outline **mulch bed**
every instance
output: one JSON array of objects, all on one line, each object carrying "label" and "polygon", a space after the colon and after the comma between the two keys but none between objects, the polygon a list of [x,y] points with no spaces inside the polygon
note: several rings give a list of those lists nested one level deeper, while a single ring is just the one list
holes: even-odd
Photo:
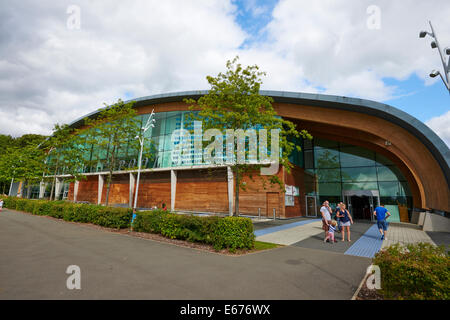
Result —
[{"label": "mulch bed", "polygon": [[67,221],[49,216],[32,215],[31,213],[14,210],[15,211],[24,214],[41,217],[61,222],[75,224],[75,225],[84,226],[108,232],[116,233],[155,241],[168,243],[179,246],[211,252],[213,253],[226,255],[231,256],[239,256],[262,251],[260,250],[256,250],[238,249],[233,253],[227,249],[223,249],[218,251],[214,249],[212,245],[205,244],[201,243],[196,243],[183,240],[175,239],[171,239],[158,234],[131,231],[131,230],[126,228],[124,229],[110,228],[97,225],[90,223],[83,223],[79,222]]},{"label": "mulch bed", "polygon": [[355,298],[355,300],[384,300],[384,299],[383,295],[378,291],[380,290],[373,289],[369,289],[366,284],[367,280],[368,276],[367,274],[363,281],[363,284],[358,294]]}]

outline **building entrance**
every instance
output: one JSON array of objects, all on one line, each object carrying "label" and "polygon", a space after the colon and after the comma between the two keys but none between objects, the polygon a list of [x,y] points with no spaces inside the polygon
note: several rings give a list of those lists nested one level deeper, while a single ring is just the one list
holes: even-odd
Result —
[{"label": "building entrance", "polygon": [[353,219],[358,220],[373,220],[373,212],[375,207],[379,205],[379,194],[378,190],[347,190],[343,192],[344,202],[352,215]]}]

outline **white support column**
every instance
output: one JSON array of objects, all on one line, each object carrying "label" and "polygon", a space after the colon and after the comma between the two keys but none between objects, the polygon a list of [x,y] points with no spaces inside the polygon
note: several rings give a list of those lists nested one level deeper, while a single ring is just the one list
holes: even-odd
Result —
[{"label": "white support column", "polygon": [[62,184],[62,179],[60,178],[56,178],[55,189],[55,200],[58,200],[61,192]]},{"label": "white support column", "polygon": [[43,181],[41,181],[40,184],[39,199],[45,198],[44,197],[45,193],[45,189],[46,189],[48,183],[47,183]]},{"label": "white support column", "polygon": [[104,183],[104,179],[103,175],[99,175],[98,178],[98,200],[97,204],[101,204],[102,196],[103,187]]},{"label": "white support column", "polygon": [[229,215],[232,216],[233,215],[234,197],[234,175],[232,169],[228,165],[227,169],[227,173],[228,189],[228,193],[229,211]]},{"label": "white support column", "polygon": [[136,178],[135,174],[131,173],[129,175],[129,207],[132,208],[133,204],[133,198],[135,187],[136,182]]},{"label": "white support column", "polygon": [[77,179],[74,183],[74,190],[73,201],[76,202],[77,200],[78,191],[79,187],[79,182]]},{"label": "white support column", "polygon": [[177,173],[175,170],[171,170],[171,208],[170,208],[172,211],[175,210],[176,189],[177,181]]}]

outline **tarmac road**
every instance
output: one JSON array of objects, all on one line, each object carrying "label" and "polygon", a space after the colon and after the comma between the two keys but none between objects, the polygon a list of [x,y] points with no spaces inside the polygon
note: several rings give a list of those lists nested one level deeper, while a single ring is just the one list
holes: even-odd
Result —
[{"label": "tarmac road", "polygon": [[[75,224],[5,209],[0,214],[0,299],[234,299],[350,299],[359,285],[370,263],[370,259],[301,247],[289,246],[242,256],[227,256],[104,231],[80,224]],[[81,289],[68,290],[65,284],[70,275],[65,272],[69,265],[78,265],[81,271]]]}]

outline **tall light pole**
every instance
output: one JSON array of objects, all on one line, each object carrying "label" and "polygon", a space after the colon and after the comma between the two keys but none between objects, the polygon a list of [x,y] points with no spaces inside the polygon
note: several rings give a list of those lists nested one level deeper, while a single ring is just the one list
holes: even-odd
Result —
[{"label": "tall light pole", "polygon": [[[133,214],[137,213],[136,212],[138,193],[140,177],[142,158],[143,149],[145,137],[145,133],[149,128],[153,128],[156,121],[154,118],[154,111],[153,109],[144,127],[141,128],[141,134],[135,137],[139,139],[140,145],[140,153],[139,158],[138,173],[136,182],[136,186],[134,202],[133,209]],[[133,218],[134,220],[134,215]]]},{"label": "tall light pole", "polygon": [[[438,40],[437,36],[431,23],[431,21],[429,21],[431,32],[426,31],[422,31],[418,34],[420,38],[424,38],[428,35],[435,39],[431,42],[431,46],[433,49],[437,48],[439,52],[444,71],[444,76],[439,70],[434,70],[430,73],[430,77],[434,78],[439,75],[441,78],[450,94],[450,83],[449,79],[450,75],[450,47],[445,48],[445,51],[442,50]],[[449,56],[447,62],[446,62],[444,57],[444,53]]]}]

